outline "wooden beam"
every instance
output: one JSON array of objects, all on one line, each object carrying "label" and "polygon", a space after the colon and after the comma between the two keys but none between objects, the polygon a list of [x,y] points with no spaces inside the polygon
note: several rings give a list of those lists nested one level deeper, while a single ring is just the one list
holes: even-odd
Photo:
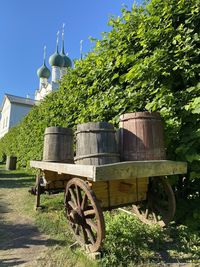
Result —
[{"label": "wooden beam", "polygon": [[89,180],[93,180],[93,179],[95,172],[95,166],[91,165],[81,165],[62,163],[51,162],[41,161],[30,161],[30,166],[36,168],[43,170],[43,171],[46,170],[59,173],[60,174],[69,174],[75,177],[77,176],[80,177],[85,177],[89,179]]},{"label": "wooden beam", "polygon": [[164,176],[178,174],[185,174],[187,171],[187,162],[180,162],[165,160],[155,160],[153,161],[137,161],[121,162],[117,163],[98,166],[90,165],[69,164],[65,163],[46,162],[44,161],[31,161],[30,166],[43,170],[47,170],[61,174],[68,174],[74,176],[82,177],[86,177],[88,180],[97,181],[122,180],[127,179],[148,177],[155,176]]},{"label": "wooden beam", "polygon": [[152,161],[137,161],[123,162],[105,165],[100,166],[96,166],[96,170],[95,174],[94,181],[100,181],[119,180],[135,178],[149,177],[156,176],[164,176],[178,174],[183,174],[187,172],[187,163],[185,162],[180,162],[164,160],[157,160]]}]

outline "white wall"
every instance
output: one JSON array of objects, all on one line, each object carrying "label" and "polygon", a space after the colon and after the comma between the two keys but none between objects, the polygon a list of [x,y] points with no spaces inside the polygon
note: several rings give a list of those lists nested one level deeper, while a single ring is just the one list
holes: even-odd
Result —
[{"label": "white wall", "polygon": [[52,87],[50,83],[47,83],[45,87],[42,86],[41,88],[35,91],[35,100],[39,101],[43,99],[44,99],[45,96],[51,92],[52,92]]},{"label": "white wall", "polygon": [[52,82],[56,82],[55,83],[60,80],[60,68],[56,66],[52,66]]},{"label": "white wall", "polygon": [[1,114],[0,127],[0,138],[7,133],[9,129],[10,119],[11,106],[10,101],[6,98]]},{"label": "white wall", "polygon": [[20,122],[23,118],[29,111],[32,107],[33,106],[23,105],[24,104],[10,103],[10,102],[7,98],[4,104],[3,109],[1,113],[0,130],[0,138],[2,138],[9,130],[11,128]]},{"label": "white wall", "polygon": [[67,74],[68,69],[66,67],[62,67],[61,69],[60,67],[60,78],[61,78],[66,74]]},{"label": "white wall", "polygon": [[11,111],[9,127],[10,128],[19,123],[23,118],[29,111],[32,107],[33,106],[24,105],[22,104],[12,103],[11,107]]}]

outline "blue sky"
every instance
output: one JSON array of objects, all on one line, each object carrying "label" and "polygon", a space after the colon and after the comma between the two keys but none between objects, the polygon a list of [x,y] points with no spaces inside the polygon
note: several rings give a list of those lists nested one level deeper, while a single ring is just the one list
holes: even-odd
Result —
[{"label": "blue sky", "polygon": [[[91,44],[89,40],[89,36],[96,38],[101,38],[101,32],[109,30],[107,23],[111,15],[117,16],[121,14],[122,5],[125,4],[130,10],[134,0],[74,0],[72,1],[62,0],[2,0],[0,2],[0,95],[0,103],[2,103],[3,95],[7,93],[24,97],[28,94],[32,98],[34,98],[34,91],[38,88],[39,82],[36,72],[42,63],[43,53],[43,47],[46,43],[47,49],[47,63],[50,55],[55,51],[56,41],[56,34],[59,29],[61,31],[63,21],[66,24],[65,29],[65,49],[69,56],[72,60],[80,57],[80,40],[83,40],[83,52],[86,53],[91,49]],[[137,4],[142,1],[137,0]]]}]

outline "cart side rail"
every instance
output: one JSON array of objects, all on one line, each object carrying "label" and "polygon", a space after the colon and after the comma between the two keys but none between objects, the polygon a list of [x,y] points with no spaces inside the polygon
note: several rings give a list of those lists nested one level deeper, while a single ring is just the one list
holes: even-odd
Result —
[{"label": "cart side rail", "polygon": [[30,161],[30,166],[36,168],[41,169],[42,171],[46,170],[54,172],[56,172],[59,174],[68,174],[73,176],[84,177],[93,180],[95,176],[95,166],[91,165],[81,165],[62,163],[53,162],[39,161]]},{"label": "cart side rail", "polygon": [[51,162],[39,161],[30,161],[30,166],[36,168],[43,170],[47,170],[61,174],[67,174],[71,175],[75,177],[85,177],[89,180],[96,181],[123,180],[124,179],[139,178],[157,176],[165,176],[179,174],[183,174],[187,173],[187,162],[179,162],[167,160],[154,160],[152,161],[134,161],[122,162],[104,165],[99,166],[89,165],[72,164]]},{"label": "cart side rail", "polygon": [[147,160],[149,161],[133,161],[123,162],[111,164],[100,166],[96,166],[96,170],[95,174],[94,181],[98,181],[119,180],[135,178],[151,177],[160,176],[165,176],[179,174],[183,174],[187,173],[187,163],[185,162],[179,162],[167,160],[155,160],[151,161]]}]

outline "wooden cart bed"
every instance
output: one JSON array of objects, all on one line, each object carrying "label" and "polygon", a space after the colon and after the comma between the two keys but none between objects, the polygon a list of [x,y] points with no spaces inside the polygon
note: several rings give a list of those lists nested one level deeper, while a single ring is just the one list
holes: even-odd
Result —
[{"label": "wooden cart bed", "polygon": [[46,187],[47,190],[64,189],[71,178],[78,177],[89,182],[90,187],[95,193],[103,209],[109,209],[126,205],[131,203],[143,201],[147,198],[147,194],[149,181],[149,177],[164,176],[187,173],[187,164],[182,162],[178,162],[166,160],[155,160],[153,161],[136,161],[122,162],[98,166],[90,165],[84,165],[60,163],[40,161],[31,161],[30,165],[41,170],[42,171],[47,182]]},{"label": "wooden cart bed", "polygon": [[[50,192],[50,190],[65,190],[64,199],[66,216],[72,230],[78,242],[88,251],[95,252],[101,249],[102,243],[105,237],[105,225],[103,211],[115,208],[123,207],[123,211],[133,214],[139,218],[143,223],[158,224],[165,227],[173,218],[176,208],[175,197],[172,189],[165,176],[187,173],[187,163],[164,160],[152,160],[150,161],[131,161],[97,166],[61,163],[41,161],[31,161],[29,166],[39,169],[40,173],[36,177],[36,209],[40,208],[40,196],[42,186],[44,191]],[[46,182],[41,186],[41,180]]]},{"label": "wooden cart bed", "polygon": [[183,174],[187,172],[187,163],[183,162],[179,162],[167,160],[153,160],[149,161],[135,161],[121,162],[117,163],[98,166],[90,165],[82,165],[74,164],[60,163],[40,161],[30,161],[30,166],[45,171],[45,170],[54,172],[60,174],[67,174],[76,177],[83,177],[87,178],[87,180],[95,182],[117,180],[122,180],[127,179],[149,177],[174,175],[177,174]]}]

